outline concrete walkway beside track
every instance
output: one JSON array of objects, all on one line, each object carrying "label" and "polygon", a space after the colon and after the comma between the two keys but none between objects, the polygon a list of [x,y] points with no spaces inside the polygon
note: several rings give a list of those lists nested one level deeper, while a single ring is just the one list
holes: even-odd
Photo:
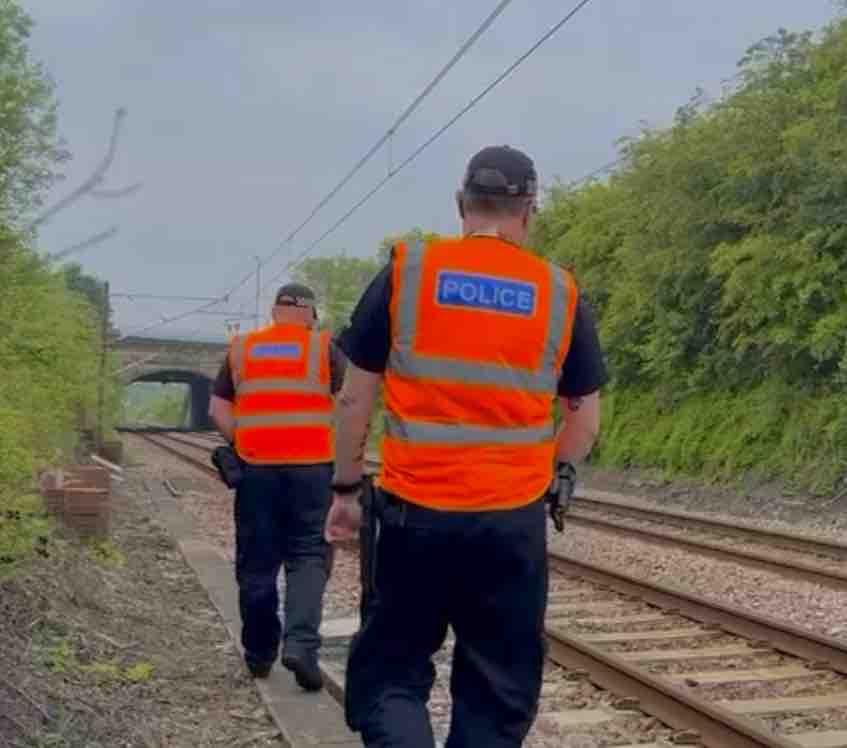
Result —
[{"label": "concrete walkway beside track", "polygon": [[[316,693],[306,693],[296,685],[293,676],[277,662],[269,678],[255,681],[261,696],[285,743],[290,748],[352,748],[362,746],[361,742],[346,726],[341,708],[330,692],[333,684],[327,684],[329,688]],[[162,524],[177,544],[186,561],[193,570],[222,619],[240,653],[240,622],[238,608],[238,595],[233,566],[217,549],[197,532],[192,518],[179,505],[178,499],[173,498],[164,487],[148,480],[149,494],[138,498],[151,504],[155,519]],[[332,628],[332,622],[327,620],[327,628]],[[134,486],[128,486],[126,490],[133,490]]]}]

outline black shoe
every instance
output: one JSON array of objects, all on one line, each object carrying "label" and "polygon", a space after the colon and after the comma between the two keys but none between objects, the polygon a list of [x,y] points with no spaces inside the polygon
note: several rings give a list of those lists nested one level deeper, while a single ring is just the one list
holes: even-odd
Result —
[{"label": "black shoe", "polygon": [[296,681],[300,687],[307,691],[317,691],[322,689],[323,685],[323,679],[322,674],[315,660],[298,654],[283,654],[281,661],[283,666],[294,673]]},{"label": "black shoe", "polygon": [[274,660],[260,660],[247,656],[245,659],[245,663],[251,675],[255,678],[260,679],[264,679],[268,677],[273,667]]}]

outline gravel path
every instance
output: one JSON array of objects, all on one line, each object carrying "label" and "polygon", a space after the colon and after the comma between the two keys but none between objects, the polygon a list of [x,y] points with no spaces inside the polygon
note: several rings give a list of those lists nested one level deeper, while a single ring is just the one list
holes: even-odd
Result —
[{"label": "gravel path", "polygon": [[[201,472],[141,438],[126,435],[130,461],[143,463],[147,479],[154,482],[169,479],[189,479],[189,488],[177,500],[193,517],[197,526],[221,551],[228,560],[233,561],[235,552],[233,510],[233,493],[218,480]],[[359,595],[358,559],[355,553],[344,549],[336,549],[332,574],[324,596],[324,619],[343,618],[355,615],[358,611]],[[162,492],[168,490],[162,486]],[[284,581],[281,573],[280,582]]]}]

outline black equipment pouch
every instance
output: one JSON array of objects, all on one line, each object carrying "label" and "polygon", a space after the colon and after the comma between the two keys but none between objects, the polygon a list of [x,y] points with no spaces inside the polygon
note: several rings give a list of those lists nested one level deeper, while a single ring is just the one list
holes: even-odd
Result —
[{"label": "black equipment pouch", "polygon": [[212,452],[211,457],[211,463],[217,470],[221,479],[228,488],[233,489],[237,488],[241,481],[243,476],[241,462],[240,458],[230,445],[216,447]]},{"label": "black equipment pouch", "polygon": [[563,462],[558,464],[555,474],[546,498],[549,505],[549,513],[557,531],[561,533],[564,528],[564,517],[575,489],[576,479],[576,470],[570,463]]}]

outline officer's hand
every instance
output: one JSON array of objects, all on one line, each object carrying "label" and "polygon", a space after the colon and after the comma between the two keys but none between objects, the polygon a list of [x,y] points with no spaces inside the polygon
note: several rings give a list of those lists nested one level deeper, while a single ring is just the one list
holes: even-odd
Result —
[{"label": "officer's hand", "polygon": [[327,518],[324,535],[327,542],[332,543],[338,543],[358,539],[358,533],[362,520],[362,512],[360,502],[360,494],[358,493],[344,495],[334,494],[332,502]]}]

